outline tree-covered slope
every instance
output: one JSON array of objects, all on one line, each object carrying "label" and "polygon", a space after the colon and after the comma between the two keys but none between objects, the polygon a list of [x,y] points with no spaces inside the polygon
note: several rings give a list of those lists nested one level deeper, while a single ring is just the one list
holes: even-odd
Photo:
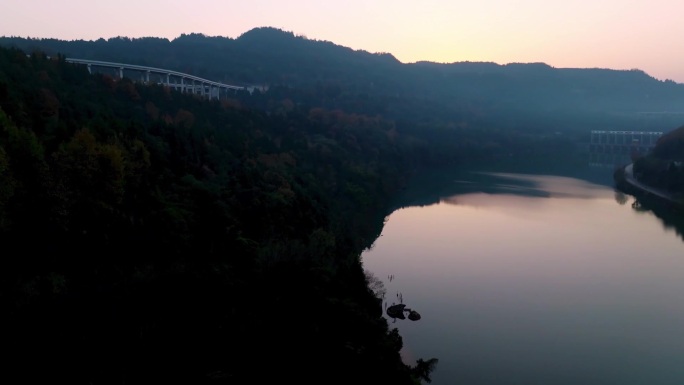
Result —
[{"label": "tree-covered slope", "polygon": [[285,101],[266,110],[247,107],[262,95],[238,94],[233,100],[209,101],[156,86],[148,87],[102,75],[89,75],[83,67],[13,49],[0,49],[0,243],[3,249],[0,270],[0,305],[3,321],[2,342],[7,358],[2,382],[93,384],[126,383],[384,383],[411,384],[427,374],[426,365],[411,367],[400,360],[401,337],[385,322],[377,295],[368,285],[373,279],[360,267],[359,254],[379,234],[387,208],[385,201],[401,185],[412,165],[409,159],[416,144],[396,134],[392,121],[339,111],[298,109]]},{"label": "tree-covered slope", "polygon": [[634,174],[640,181],[654,187],[667,191],[673,198],[684,202],[684,126],[666,132],[662,137],[661,136],[650,153],[635,160],[634,165]]}]

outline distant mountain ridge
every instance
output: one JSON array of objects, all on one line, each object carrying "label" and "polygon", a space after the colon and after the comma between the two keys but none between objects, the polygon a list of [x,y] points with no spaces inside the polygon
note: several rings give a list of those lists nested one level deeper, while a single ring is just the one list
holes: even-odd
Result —
[{"label": "distant mountain ridge", "polygon": [[172,40],[150,37],[132,39],[123,37],[91,41],[0,37],[0,45],[16,47],[28,52],[39,50],[52,54],[61,53],[69,57],[120,62],[172,69],[231,84],[263,84],[293,87],[302,90],[327,88],[333,95],[324,107],[336,108],[350,105],[339,103],[340,98],[372,98],[376,103],[361,112],[417,122],[435,119],[443,121],[462,120],[464,115],[485,117],[486,124],[521,126],[535,124],[562,129],[591,125],[605,128],[607,123],[615,128],[638,128],[637,114],[645,112],[676,113],[657,123],[667,128],[680,126],[684,119],[676,114],[684,113],[684,84],[658,80],[639,70],[555,68],[543,63],[521,63],[499,64],[488,62],[462,62],[443,64],[430,62],[402,63],[390,54],[355,50],[327,41],[313,40],[271,27],[260,27],[248,31],[237,38],[213,37],[195,33],[182,35]]}]

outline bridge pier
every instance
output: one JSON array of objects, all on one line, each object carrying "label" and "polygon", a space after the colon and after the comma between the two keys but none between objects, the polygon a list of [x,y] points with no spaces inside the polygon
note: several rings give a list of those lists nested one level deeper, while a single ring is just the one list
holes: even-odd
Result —
[{"label": "bridge pier", "polygon": [[601,152],[614,152],[622,150],[626,151],[637,150],[642,152],[650,151],[655,145],[658,139],[664,132],[617,131],[606,131],[592,130],[590,140],[590,151]]}]

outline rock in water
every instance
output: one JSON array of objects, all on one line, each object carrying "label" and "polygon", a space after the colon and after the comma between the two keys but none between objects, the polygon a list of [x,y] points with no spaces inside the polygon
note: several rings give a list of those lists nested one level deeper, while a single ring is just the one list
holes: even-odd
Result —
[{"label": "rock in water", "polygon": [[394,318],[405,319],[404,313],[404,309],[405,305],[403,304],[396,304],[398,305],[393,305],[387,308],[387,313],[390,317]]},{"label": "rock in water", "polygon": [[410,320],[415,321],[419,320],[421,317],[419,313],[417,311],[413,310],[409,313],[408,317]]}]

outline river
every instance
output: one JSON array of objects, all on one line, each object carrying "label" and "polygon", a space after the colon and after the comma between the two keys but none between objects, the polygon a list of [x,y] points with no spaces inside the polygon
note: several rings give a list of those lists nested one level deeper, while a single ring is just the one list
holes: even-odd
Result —
[{"label": "river", "polygon": [[678,219],[660,217],[632,197],[615,191],[612,186],[612,169],[575,165],[567,167],[525,167],[456,172],[442,170],[422,176],[402,197],[373,246],[362,254],[364,268],[383,282],[386,306],[401,302],[422,315],[419,321],[388,318],[391,327],[397,327],[404,341],[403,358],[412,365],[417,358],[438,358],[431,385],[684,385],[684,244]]}]

